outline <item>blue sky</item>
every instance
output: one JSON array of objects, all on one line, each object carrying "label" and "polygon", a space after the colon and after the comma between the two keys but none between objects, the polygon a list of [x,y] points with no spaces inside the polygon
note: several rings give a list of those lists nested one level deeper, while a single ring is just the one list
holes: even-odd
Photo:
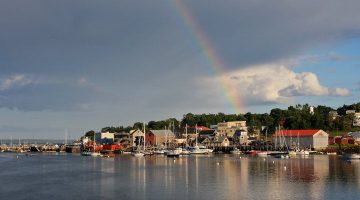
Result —
[{"label": "blue sky", "polygon": [[[323,104],[335,107],[358,102],[360,98],[360,52],[359,48],[360,38],[360,2],[353,0],[338,1],[334,0],[296,1],[271,0],[267,1],[168,0],[110,1],[83,0],[45,1],[5,0],[0,3],[0,138],[63,138],[66,128],[71,138],[77,138],[86,130],[98,130],[106,126],[130,125],[137,121],[161,120],[171,117],[181,118],[187,112],[200,113],[235,112],[227,98],[219,80],[226,80],[238,95],[242,105],[240,112],[268,112],[275,107],[283,108],[298,103]],[[226,68],[221,73],[215,74],[198,41],[199,37],[184,16],[184,8],[197,26],[206,36]],[[179,4],[184,6],[181,10]]]}]

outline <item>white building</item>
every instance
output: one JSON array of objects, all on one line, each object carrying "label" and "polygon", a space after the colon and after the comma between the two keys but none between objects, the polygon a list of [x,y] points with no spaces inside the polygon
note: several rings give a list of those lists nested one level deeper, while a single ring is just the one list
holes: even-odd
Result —
[{"label": "white building", "polygon": [[278,147],[282,146],[283,147],[293,148],[297,147],[301,149],[312,149],[310,148],[318,149],[322,149],[327,147],[328,145],[328,137],[329,137],[328,133],[327,133],[322,130],[280,130],[282,131],[278,131],[273,135],[272,139],[274,144]]},{"label": "white building", "polygon": [[96,133],[96,142],[99,143],[110,143],[114,142],[114,133],[106,132],[100,132]]},{"label": "white building", "polygon": [[246,121],[233,121],[231,122],[226,122],[218,123],[217,126],[217,133],[220,135],[224,135],[228,137],[233,137],[236,131],[241,131],[247,134],[248,130],[246,125]]},{"label": "white building", "polygon": [[136,142],[139,142],[137,143],[142,142],[143,144],[144,138],[144,133],[138,129],[136,130],[131,130],[129,136],[130,134],[131,146],[134,147],[136,146]]},{"label": "white building", "polygon": [[353,126],[360,126],[360,113],[354,113]]}]

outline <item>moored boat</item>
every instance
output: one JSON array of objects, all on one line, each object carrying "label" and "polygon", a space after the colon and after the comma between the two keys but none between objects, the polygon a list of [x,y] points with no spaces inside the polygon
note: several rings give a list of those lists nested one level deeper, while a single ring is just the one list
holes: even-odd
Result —
[{"label": "moored boat", "polygon": [[360,154],[346,154],[342,155],[343,158],[348,159],[360,159]]},{"label": "moored boat", "polygon": [[234,149],[229,152],[232,154],[242,154],[242,153],[239,149],[235,147]]}]

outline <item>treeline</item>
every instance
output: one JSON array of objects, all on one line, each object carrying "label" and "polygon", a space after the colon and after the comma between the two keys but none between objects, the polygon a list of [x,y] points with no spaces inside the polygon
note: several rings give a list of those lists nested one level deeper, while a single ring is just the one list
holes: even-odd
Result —
[{"label": "treeline", "polygon": [[[258,114],[251,113],[249,112],[245,114],[226,114],[222,113],[212,114],[194,114],[190,113],[183,115],[183,117],[180,121],[174,118],[157,121],[151,121],[147,123],[146,128],[147,130],[152,129],[156,130],[157,129],[185,127],[186,124],[190,126],[196,125],[209,127],[218,123],[223,122],[243,120],[247,121],[247,126],[250,127],[249,131],[261,130],[261,127],[267,127],[268,133],[273,133],[280,124],[285,129],[322,129],[326,131],[349,131],[353,130],[352,124],[353,120],[353,114],[346,115],[346,110],[355,110],[356,112],[360,112],[360,102],[352,105],[344,105],[337,109],[321,105],[314,108],[313,113],[310,112],[310,105],[307,104],[303,105],[290,106],[286,109],[282,109],[276,108],[271,110],[270,113]],[[101,131],[117,132],[128,132],[133,129],[143,129],[143,122],[137,122],[130,126],[125,127],[123,126],[112,126],[103,128]],[[331,111],[336,111],[340,116],[334,118],[328,114]]]}]

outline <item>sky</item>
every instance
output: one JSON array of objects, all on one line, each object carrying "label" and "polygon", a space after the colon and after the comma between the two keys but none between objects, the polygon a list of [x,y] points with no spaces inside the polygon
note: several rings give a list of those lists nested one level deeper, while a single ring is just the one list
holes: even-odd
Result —
[{"label": "sky", "polygon": [[302,0],[269,0],[265,1],[229,0],[224,1],[212,0],[120,0],[67,0],[59,1],[37,0],[2,0],[0,4],[0,138],[55,139],[64,138],[66,129],[70,138],[76,139],[89,130],[97,131],[106,126],[131,125],[135,122],[145,122],[173,117],[180,119],[187,113],[265,113],[274,108],[284,108],[295,104],[326,105],[335,108],[360,101],[360,11],[360,0]]}]

